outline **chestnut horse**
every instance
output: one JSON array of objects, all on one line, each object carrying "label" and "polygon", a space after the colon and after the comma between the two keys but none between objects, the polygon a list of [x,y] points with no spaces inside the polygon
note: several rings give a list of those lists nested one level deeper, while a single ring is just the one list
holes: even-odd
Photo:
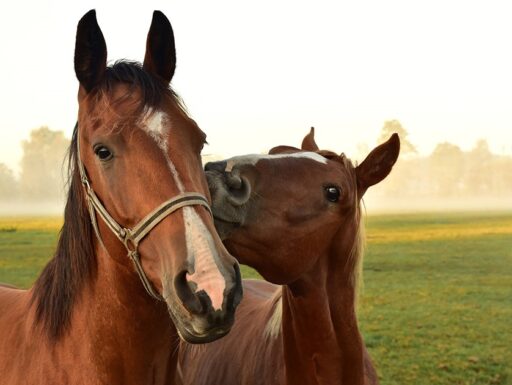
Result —
[{"label": "chestnut horse", "polygon": [[209,194],[199,155],[206,136],[186,113],[179,99],[168,86],[175,69],[175,52],[173,32],[170,23],[161,12],[155,10],[148,36],[144,63],[121,61],[108,67],[105,41],[92,9],[78,23],[75,52],[75,72],[80,84],[78,93],[79,113],[69,153],[70,183],[62,229],[55,254],[30,290],[0,288],[0,383],[8,384],[171,384],[175,369],[178,334],[188,341],[196,343],[210,342],[226,334],[233,324],[235,308],[241,297],[241,282],[236,260],[226,251],[215,230],[208,203]]},{"label": "chestnut horse", "polygon": [[237,322],[228,336],[211,344],[197,347],[183,342],[180,346],[177,383],[200,385],[212,384],[293,385],[343,384],[348,385],[378,384],[378,379],[358,329],[355,304],[357,278],[362,256],[363,229],[361,216],[360,201],[367,189],[385,178],[390,172],[399,154],[400,142],[396,133],[385,143],[374,149],[357,168],[343,155],[318,150],[312,131],[303,141],[302,150],[281,146],[271,150],[271,155],[242,156],[205,165],[213,203],[213,211],[217,228],[228,250],[243,263],[253,267],[267,280],[281,286],[262,281],[244,280],[244,297],[237,311]]}]

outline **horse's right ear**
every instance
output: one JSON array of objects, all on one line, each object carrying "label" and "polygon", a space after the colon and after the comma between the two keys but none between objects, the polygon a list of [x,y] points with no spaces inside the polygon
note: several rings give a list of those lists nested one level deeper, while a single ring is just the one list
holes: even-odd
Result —
[{"label": "horse's right ear", "polygon": [[319,148],[317,144],[316,143],[314,136],[315,131],[314,127],[311,127],[310,132],[309,134],[305,136],[302,142],[301,146],[302,150],[310,151],[314,152],[319,150]]},{"label": "horse's right ear", "polygon": [[86,91],[89,92],[97,85],[105,73],[107,58],[107,50],[105,41],[101,30],[97,22],[95,10],[89,10],[80,20],[77,27],[74,61],[75,71],[77,78]]},{"label": "horse's right ear", "polygon": [[389,140],[375,148],[356,169],[357,186],[358,190],[358,196],[361,198],[369,187],[378,183],[381,181],[390,173],[393,166],[397,160],[400,150],[400,141],[399,137],[396,133],[391,136]]}]

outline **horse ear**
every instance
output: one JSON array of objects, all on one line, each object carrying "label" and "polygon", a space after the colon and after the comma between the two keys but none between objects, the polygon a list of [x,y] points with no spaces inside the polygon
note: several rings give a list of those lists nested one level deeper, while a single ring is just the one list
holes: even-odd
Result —
[{"label": "horse ear", "polygon": [[356,173],[358,192],[359,197],[362,197],[369,187],[378,183],[381,181],[390,173],[393,166],[397,160],[400,150],[400,140],[398,135],[394,133],[387,142],[380,145],[373,150],[371,152],[360,165],[356,167]]},{"label": "horse ear", "polygon": [[176,56],[174,36],[171,25],[167,17],[160,11],[154,11],[151,26],[147,37],[146,50],[143,67],[146,71],[160,78],[167,84],[170,82],[174,74],[176,65]]},{"label": "horse ear", "polygon": [[77,31],[75,47],[74,61],[75,71],[77,78],[86,91],[89,92],[97,85],[103,76],[106,69],[107,53],[106,43],[101,30],[97,22],[95,10],[89,10],[80,20],[77,27]]},{"label": "horse ear", "polygon": [[305,136],[302,142],[301,146],[302,150],[311,151],[318,151],[319,149],[318,145],[316,143],[314,138],[314,134],[315,130],[314,127],[311,127],[310,132],[309,134]]}]

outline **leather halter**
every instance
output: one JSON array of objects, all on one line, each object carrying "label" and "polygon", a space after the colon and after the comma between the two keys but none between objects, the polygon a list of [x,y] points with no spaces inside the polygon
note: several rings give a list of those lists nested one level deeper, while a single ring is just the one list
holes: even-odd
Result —
[{"label": "leather halter", "polygon": [[184,192],[164,202],[146,216],[132,228],[126,228],[117,223],[114,219],[108,212],[95,193],[87,176],[85,168],[81,160],[79,134],[77,130],[77,152],[78,165],[82,184],[84,185],[88,205],[88,209],[93,227],[99,242],[104,246],[99,230],[95,214],[97,213],[113,233],[123,244],[127,250],[128,256],[132,261],[142,283],[148,294],[152,297],[158,300],[163,300],[163,297],[156,291],[146,275],[141,264],[138,248],[140,241],[156,226],[165,218],[174,212],[186,206],[192,206],[199,205],[204,207],[212,214],[208,200],[202,194],[190,192]]}]

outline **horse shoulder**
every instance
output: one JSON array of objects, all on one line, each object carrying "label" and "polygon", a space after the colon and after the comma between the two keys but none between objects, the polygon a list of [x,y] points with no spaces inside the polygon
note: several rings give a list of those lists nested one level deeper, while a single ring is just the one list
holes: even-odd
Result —
[{"label": "horse shoulder", "polygon": [[28,317],[30,305],[29,292],[25,290],[17,289],[8,285],[2,285],[0,288],[0,325],[3,325],[0,329],[0,373],[2,373],[2,383],[11,384],[20,384],[25,383],[27,372],[30,368],[30,352],[27,348],[27,343],[29,343],[29,332]]}]

